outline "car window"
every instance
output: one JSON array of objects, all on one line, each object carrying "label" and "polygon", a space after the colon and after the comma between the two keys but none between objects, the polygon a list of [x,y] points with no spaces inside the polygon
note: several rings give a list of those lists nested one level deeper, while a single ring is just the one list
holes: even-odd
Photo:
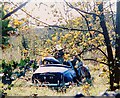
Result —
[{"label": "car window", "polygon": [[43,63],[44,65],[49,64],[51,64],[51,62],[44,60]]}]

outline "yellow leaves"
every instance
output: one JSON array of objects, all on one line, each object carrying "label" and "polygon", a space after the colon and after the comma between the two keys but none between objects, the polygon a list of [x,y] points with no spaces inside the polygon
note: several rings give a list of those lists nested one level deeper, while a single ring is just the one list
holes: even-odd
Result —
[{"label": "yellow leaves", "polygon": [[58,32],[56,32],[55,35],[58,36]]},{"label": "yellow leaves", "polygon": [[77,53],[80,53],[82,51],[78,48],[76,49]]},{"label": "yellow leaves", "polygon": [[99,65],[101,69],[104,65],[102,64],[101,64]]},{"label": "yellow leaves", "polygon": [[62,42],[64,40],[64,36],[61,36],[60,39]]},{"label": "yellow leaves", "polygon": [[97,10],[98,12],[98,7],[97,6],[95,7],[94,8],[95,13]]},{"label": "yellow leaves", "polygon": [[97,58],[97,61],[101,61],[101,58]]},{"label": "yellow leaves", "polygon": [[41,52],[41,56],[43,57],[47,57],[49,55],[46,51],[42,51],[44,52]]},{"label": "yellow leaves", "polygon": [[57,36],[53,37],[52,38],[53,41],[57,41]]},{"label": "yellow leaves", "polygon": [[79,35],[82,33],[80,32],[75,32]]},{"label": "yellow leaves", "polygon": [[63,37],[68,38],[70,37],[70,34],[64,34],[66,35]]},{"label": "yellow leaves", "polygon": [[25,49],[22,50],[23,53],[27,53],[29,51]]},{"label": "yellow leaves", "polygon": [[90,36],[90,35],[89,31],[87,34],[86,32],[86,36]]},{"label": "yellow leaves", "polygon": [[101,72],[99,75],[99,77],[104,77],[106,73],[105,72]]},{"label": "yellow leaves", "polygon": [[85,40],[85,36],[83,34],[82,38],[83,42]]},{"label": "yellow leaves", "polygon": [[88,43],[83,43],[83,47],[84,45],[86,48],[87,44]]},{"label": "yellow leaves", "polygon": [[74,55],[77,54],[77,47],[76,49],[75,47],[71,49],[70,53]]},{"label": "yellow leaves", "polygon": [[114,86],[118,86],[118,84],[116,83],[113,84]]},{"label": "yellow leaves", "polygon": [[64,34],[61,32],[60,35],[61,36]]},{"label": "yellow leaves", "polygon": [[92,39],[90,38],[88,38],[88,41]]},{"label": "yellow leaves", "polygon": [[72,49],[72,50],[74,54],[76,54],[80,52],[80,49],[75,47]]},{"label": "yellow leaves", "polygon": [[76,24],[75,25],[77,26],[81,23],[78,21],[74,23]]},{"label": "yellow leaves", "polygon": [[59,44],[61,47],[62,41],[60,40],[56,42],[58,43],[56,44]]},{"label": "yellow leaves", "polygon": [[75,39],[78,37],[75,35],[74,38]]},{"label": "yellow leaves", "polygon": [[87,93],[89,88],[90,88],[90,84],[86,84],[85,86],[84,84],[82,90],[86,93]]},{"label": "yellow leaves", "polygon": [[52,42],[51,41],[50,39],[47,39],[47,42],[48,44]]},{"label": "yellow leaves", "polygon": [[43,52],[40,53],[42,57],[44,54],[44,52]]},{"label": "yellow leaves", "polygon": [[102,36],[104,35],[99,33],[98,36],[100,37],[104,37]]},{"label": "yellow leaves", "polygon": [[75,42],[70,42],[69,44],[71,47],[74,43]]},{"label": "yellow leaves", "polygon": [[97,5],[99,5],[103,2],[98,1],[100,2],[96,2]]},{"label": "yellow leaves", "polygon": [[74,35],[74,32],[70,32],[68,33]]},{"label": "yellow leaves", "polygon": [[17,26],[21,25],[21,22],[16,19],[13,21],[13,22],[15,26]]},{"label": "yellow leaves", "polygon": [[99,11],[97,11],[96,14],[100,15],[102,13]]},{"label": "yellow leaves", "polygon": [[100,40],[100,38],[98,37],[93,38],[96,40]]},{"label": "yellow leaves", "polygon": [[64,54],[64,59],[67,60],[68,59],[70,55],[68,54]]}]

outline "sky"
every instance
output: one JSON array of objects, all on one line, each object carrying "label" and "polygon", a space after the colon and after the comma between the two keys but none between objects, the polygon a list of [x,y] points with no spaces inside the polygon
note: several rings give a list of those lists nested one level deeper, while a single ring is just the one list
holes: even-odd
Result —
[{"label": "sky", "polygon": [[[64,19],[68,19],[68,17],[66,17],[66,14],[69,15],[67,14],[71,14],[69,13],[65,13],[65,10],[63,9],[66,9],[65,5],[64,0],[29,0],[29,4],[28,2],[25,7],[22,8],[26,9],[26,12],[30,13],[33,17],[37,17],[40,21],[42,21],[51,25],[58,24],[58,25],[60,24],[57,20],[59,19],[56,17],[54,17],[52,12],[53,8],[51,8],[51,4],[52,6],[55,2],[55,6],[54,6],[60,13],[61,11],[61,14]],[[26,14],[20,10],[15,13],[18,14],[19,17],[20,18],[25,18],[26,16]],[[71,12],[73,17],[69,17],[69,19],[72,18],[78,17],[79,15],[80,14],[76,13],[77,12],[73,10],[69,11]],[[24,2],[28,0],[1,0],[3,1],[7,1],[11,2],[12,1],[16,4],[19,2]],[[93,0],[74,0],[74,2],[80,1],[84,1],[85,3],[85,1],[89,2]],[[32,19],[29,20],[33,23],[36,22]],[[67,0],[65,1],[73,2],[73,0]],[[113,10],[117,9],[115,8],[117,7],[113,6]],[[115,2],[115,0],[110,0],[111,2]],[[94,1],[98,1],[100,0],[96,0]],[[103,1],[107,1],[109,0],[105,0]],[[14,17],[18,18],[18,17],[14,16]]]},{"label": "sky", "polygon": [[[63,2],[65,0],[31,0],[29,1],[36,2],[49,2],[47,1],[52,2]],[[73,2],[74,1],[75,2],[80,1],[89,2],[94,1],[92,0],[67,0],[65,1]],[[28,1],[26,0],[0,0],[1,1],[8,1],[21,2]],[[110,1],[114,2],[118,0],[94,0],[95,1]]]}]

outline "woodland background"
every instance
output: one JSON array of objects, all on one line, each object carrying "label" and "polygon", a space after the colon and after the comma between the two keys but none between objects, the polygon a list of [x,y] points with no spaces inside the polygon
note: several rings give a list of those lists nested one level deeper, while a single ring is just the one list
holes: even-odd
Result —
[{"label": "woodland background", "polygon": [[[0,27],[1,37],[0,51],[1,55],[0,62],[0,73],[8,74],[9,78],[13,77],[16,79],[11,83],[6,85],[0,82],[1,92],[7,92],[8,95],[30,95],[36,93],[39,95],[70,95],[74,95],[80,92],[86,95],[100,95],[100,93],[106,91],[106,90],[115,91],[115,90],[119,91],[120,73],[120,9],[120,1],[113,2],[109,1],[93,2],[66,2],[68,1],[60,2],[53,2],[49,4],[45,2],[35,2],[34,8],[29,12],[25,8],[30,1],[23,2],[0,2],[1,7],[0,10]],[[36,66],[43,57],[53,55],[54,49],[57,44],[61,45],[65,51],[64,60],[70,60],[74,54],[78,54],[81,59],[85,65],[89,67],[92,77],[92,83],[90,84],[85,83],[85,84],[79,87],[74,86],[67,89],[66,93],[57,92],[46,87],[42,88],[34,86],[31,86],[31,79],[32,71],[26,71],[27,75],[23,76],[23,67],[31,60],[35,60],[31,67],[33,70]],[[41,21],[40,17],[36,16],[32,13],[35,8],[40,9],[41,6],[46,6],[45,12],[47,8],[52,9],[48,12],[48,16],[52,13],[51,19],[46,19],[46,21]],[[64,11],[60,11],[56,6],[58,3],[62,5]],[[19,17],[19,12],[24,13],[23,17]],[[54,20],[50,24],[47,20]],[[39,12],[40,15],[43,12]]]}]

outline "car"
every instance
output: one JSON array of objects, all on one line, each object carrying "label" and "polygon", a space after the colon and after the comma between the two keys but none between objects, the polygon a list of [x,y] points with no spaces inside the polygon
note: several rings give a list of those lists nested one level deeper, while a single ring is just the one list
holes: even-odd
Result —
[{"label": "car", "polygon": [[32,83],[39,83],[39,85],[44,86],[61,86],[66,85],[66,86],[70,84],[70,83],[74,81],[74,79],[76,76],[76,74],[74,70],[71,66],[60,64],[58,60],[53,57],[45,57],[43,61],[42,62],[43,64],[39,66],[39,67],[33,74],[32,79]]},{"label": "car", "polygon": [[[61,64],[58,60],[53,57],[45,57],[42,61],[42,63],[37,70],[33,73],[32,78],[32,83],[37,84],[40,86],[48,86],[53,87],[57,86],[58,87],[64,86],[68,86],[72,83],[76,83],[75,82],[77,78],[76,72],[70,61],[67,62],[65,66],[65,64]],[[79,73],[79,77],[80,75],[80,71],[81,67],[78,67],[77,69]]]}]

